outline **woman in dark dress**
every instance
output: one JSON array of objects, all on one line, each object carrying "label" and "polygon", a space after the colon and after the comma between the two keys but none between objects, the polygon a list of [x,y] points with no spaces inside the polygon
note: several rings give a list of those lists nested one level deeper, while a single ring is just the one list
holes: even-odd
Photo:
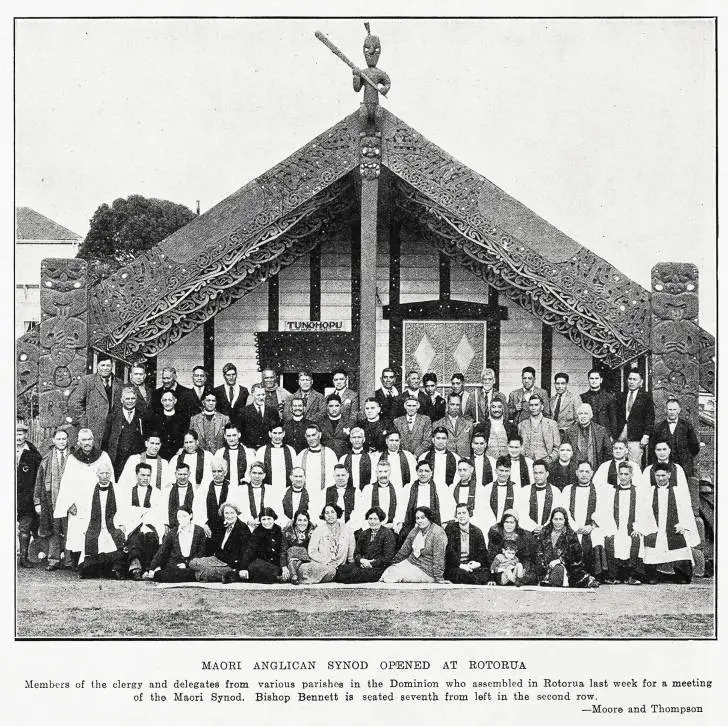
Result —
[{"label": "woman in dark dress", "polygon": [[159,549],[150,564],[149,570],[143,575],[143,579],[165,582],[183,582],[195,580],[195,572],[189,568],[190,561],[204,556],[206,536],[202,527],[193,524],[191,506],[181,506],[176,513],[178,525],[166,534]]},{"label": "woman in dark dress", "polygon": [[396,545],[396,536],[390,528],[383,526],[388,517],[380,507],[371,507],[365,515],[369,528],[361,531],[357,539],[354,555],[354,562],[341,564],[337,569],[335,581],[349,584],[371,582],[377,582],[386,568],[390,565],[397,550]]},{"label": "woman in dark dress", "polygon": [[253,531],[249,540],[238,574],[241,581],[247,581],[271,584],[276,582],[283,575],[284,580],[288,575],[287,568],[284,574],[280,563],[282,544],[282,530],[275,522],[277,515],[271,507],[263,507],[260,512],[260,523]]},{"label": "woman in dark dress", "polygon": [[284,580],[286,569],[290,575],[290,584],[299,584],[299,574],[298,569],[301,563],[310,561],[308,550],[311,534],[315,528],[307,511],[299,510],[294,516],[293,520],[284,527],[282,533],[282,544],[280,560],[280,564],[284,574]]},{"label": "woman in dark dress", "polygon": [[535,565],[536,547],[532,535],[519,526],[518,517],[514,510],[508,509],[503,514],[499,523],[490,528],[488,535],[488,560],[490,564],[491,582],[501,585],[527,585],[536,584],[538,580]]},{"label": "woman in dark dress", "polygon": [[236,574],[241,567],[242,559],[249,539],[251,535],[248,526],[239,519],[242,510],[233,502],[227,501],[222,503],[218,509],[218,513],[223,521],[223,529],[213,531],[212,555],[191,560],[189,564],[190,569],[196,572],[196,579],[203,582],[221,582],[225,583],[237,580]]},{"label": "woman in dark dress", "polygon": [[553,510],[549,522],[542,529],[538,537],[536,564],[540,584],[544,586],[594,588],[599,586],[598,581],[587,572],[583,563],[583,551],[577,535],[569,526],[567,512],[563,507],[558,507]]}]

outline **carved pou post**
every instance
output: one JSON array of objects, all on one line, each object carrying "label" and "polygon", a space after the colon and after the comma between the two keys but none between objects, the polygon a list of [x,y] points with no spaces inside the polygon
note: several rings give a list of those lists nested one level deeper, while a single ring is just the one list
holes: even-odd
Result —
[{"label": "carved pou post", "polygon": [[[660,263],[652,267],[651,323],[652,385],[655,406],[656,422],[666,419],[665,406],[667,400],[674,397],[679,400],[681,408],[680,416],[690,421],[695,430],[699,431],[699,377],[700,329],[698,325],[699,300],[698,295],[698,268],[689,263]],[[696,479],[689,482],[696,523],[702,542],[704,538],[704,528],[702,520],[698,515],[698,483]],[[695,560],[695,574],[702,575],[704,571],[704,557],[701,548],[694,548],[693,553]]]},{"label": "carved pou post", "polygon": [[46,429],[67,424],[68,400],[71,392],[85,373],[88,341],[87,308],[87,262],[79,259],[43,259],[41,267],[40,303],[41,307],[39,373],[38,385],[39,395],[39,414],[41,426]]}]

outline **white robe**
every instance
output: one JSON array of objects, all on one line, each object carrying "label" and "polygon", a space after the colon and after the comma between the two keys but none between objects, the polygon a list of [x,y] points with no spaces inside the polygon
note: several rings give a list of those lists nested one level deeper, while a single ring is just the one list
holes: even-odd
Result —
[{"label": "white robe", "polygon": [[[229,450],[230,465],[227,473],[227,477],[232,485],[237,486],[249,482],[249,474],[251,465],[256,461],[255,456],[255,451],[240,444],[237,449]],[[243,477],[243,481],[238,481],[237,458],[239,456],[240,450],[244,450],[246,458],[246,469]],[[221,447],[213,457],[213,462],[221,461],[225,461],[224,455],[225,447]]]},{"label": "white robe", "polygon": [[[590,486],[567,485],[562,492],[562,502],[569,515],[569,524],[575,532],[580,528],[587,525],[586,518],[588,507]],[[592,546],[604,545],[604,534],[600,527],[596,525],[591,532],[591,540]],[[598,525],[599,512],[604,508],[601,503],[602,495],[602,489],[595,485],[596,495],[596,505],[592,519]],[[575,510],[572,518],[570,509],[571,493],[572,487],[576,487],[575,504]],[[582,543],[583,535],[577,534],[580,543]]]},{"label": "white robe", "polygon": [[487,458],[489,462],[494,476],[496,472],[496,466],[494,458],[485,454],[479,457],[473,455],[472,460],[475,468],[474,473],[478,486],[485,486],[491,481],[483,481],[483,472],[484,464],[482,460],[483,458]]},{"label": "white robe", "polygon": [[[460,481],[457,477],[455,484],[449,488],[449,495],[447,507],[441,506],[441,516],[443,523],[447,521],[455,519],[456,508],[458,504],[468,504],[469,486],[460,486]],[[471,515],[471,523],[482,530],[487,524],[483,507],[485,495],[486,485],[477,484],[476,480],[475,496],[473,512]],[[488,532],[484,530],[484,535]]]},{"label": "white robe", "polygon": [[[99,495],[100,501],[100,521],[101,527],[98,537],[98,553],[113,553],[119,550],[106,525],[106,518],[105,514],[110,492],[115,488],[112,483],[107,492],[100,491]],[[91,513],[95,486],[88,493],[86,497],[81,499],[81,503],[78,507],[77,519],[81,540],[81,555],[79,559],[79,564],[85,560],[85,543],[86,533],[90,524]],[[113,524],[115,528],[125,525],[126,513],[123,497],[118,492],[114,491],[117,511],[113,519]]]},{"label": "white robe", "polygon": [[[295,466],[296,458],[295,450],[289,445],[284,444],[280,447],[271,446],[270,458],[271,464],[271,480],[266,482],[266,486],[270,487],[274,487],[276,492],[284,492],[289,483],[285,465],[285,461],[284,448],[288,449],[291,459],[292,465]],[[256,460],[263,463],[265,458],[265,453],[266,445],[258,449],[256,453]]]},{"label": "white robe", "polygon": [[124,518],[127,538],[137,527],[145,525],[152,526],[161,540],[164,534],[164,520],[160,519],[160,501],[163,497],[162,491],[151,485],[150,508],[143,507],[146,492],[139,490],[139,506],[132,506],[132,488],[124,489],[119,484],[116,491],[118,505],[120,498],[123,502]]},{"label": "white robe", "polygon": [[[543,515],[545,504],[547,487],[551,486],[552,494],[552,503],[550,511],[546,515],[546,521],[548,522],[550,516],[554,509],[560,506],[568,508],[568,502],[564,505],[562,492],[558,488],[548,484],[542,488],[532,485],[526,487],[522,487],[518,493],[519,501],[517,507],[520,516],[519,523],[520,527],[529,532],[533,532],[538,527],[542,527]],[[533,489],[536,491],[537,515],[536,522],[530,517],[530,500]]]},{"label": "white robe", "polygon": [[[294,466],[304,468],[306,476],[306,486],[313,499],[313,491],[322,492],[329,486],[334,485],[334,467],[338,461],[335,453],[332,449],[322,446],[319,452],[311,452],[308,448],[299,453],[294,461]],[[321,467],[323,458],[324,464],[324,485],[321,484],[322,474]],[[322,501],[322,496],[316,496],[317,501]],[[320,510],[315,515],[317,517]]]},{"label": "white robe", "polygon": [[[97,472],[99,467],[104,463],[112,471],[111,480],[113,484],[113,470],[109,456],[106,452],[101,452],[101,456],[94,462],[90,464],[86,464],[80,461],[72,454],[68,457],[60,485],[54,513],[54,518],[62,518],[68,516],[66,543],[66,549],[75,552],[80,552],[83,548],[85,533],[85,527],[80,513],[83,508],[90,507],[90,500],[98,480]],[[71,515],[67,512],[75,504],[77,509],[77,516]]]},{"label": "white robe", "polygon": [[[602,489],[606,488],[611,489],[612,485],[608,483],[608,475],[609,467],[613,460],[610,459],[599,466],[594,474],[593,479],[595,485]],[[639,489],[640,489],[644,482],[644,478],[642,473],[637,465],[632,465],[632,484]],[[633,463],[626,459],[627,463]],[[648,483],[649,486],[649,478]]]},{"label": "white robe", "polygon": [[[371,455],[362,449],[362,452],[357,454],[352,453],[350,477],[353,485],[356,489],[361,491],[365,485],[376,482],[376,468],[372,463],[371,470],[371,476],[369,482],[360,482],[360,470],[361,456],[369,457],[371,463]],[[345,464],[346,454],[340,458],[338,463]]]},{"label": "white robe", "polygon": [[646,565],[674,562],[680,560],[688,560],[694,562],[691,548],[696,547],[701,543],[696,527],[687,485],[683,486],[679,484],[674,487],[678,520],[678,524],[686,530],[684,536],[686,546],[678,549],[668,550],[667,534],[668,494],[669,486],[658,487],[658,516],[656,520],[652,504],[654,492],[654,486],[646,486],[642,488],[644,518],[646,530],[645,534],[657,532],[657,539],[654,547],[644,546],[644,561]]},{"label": "white robe", "polygon": [[[212,480],[212,471],[213,455],[208,451],[197,448],[197,456],[203,455],[203,465],[202,480],[196,481],[197,459],[188,454],[185,454],[184,462],[190,466],[190,481],[196,490],[203,484]],[[175,454],[170,460],[169,465],[169,469],[173,477],[176,470],[176,466],[181,454]]]},{"label": "white robe", "polygon": [[[368,510],[372,507],[372,498],[374,487],[380,487],[379,498],[379,506],[388,516],[390,503],[388,486],[382,487],[377,483],[373,483],[364,487],[359,497],[357,507],[349,522],[352,523],[356,518],[356,525],[353,530],[358,528],[365,529],[369,528],[365,515]],[[403,524],[405,520],[407,507],[409,500],[411,487],[408,485],[402,487],[395,486],[395,493],[397,501],[395,511],[394,521],[384,525],[391,528],[395,523]]]},{"label": "white robe", "polygon": [[[409,469],[410,479],[410,485],[416,480],[416,460],[413,454],[407,451],[401,450],[395,454],[388,453],[388,458],[387,460],[390,464],[391,468],[389,477],[391,482],[400,489],[404,484],[402,480],[400,457],[404,456]],[[381,452],[374,452],[370,455],[372,463],[372,472],[373,482],[376,481],[376,468],[381,456]]]},{"label": "white robe", "polygon": [[[629,505],[629,494],[632,489],[625,489],[617,488],[607,485],[602,490],[599,496],[599,508],[595,516],[603,533],[604,537],[614,536],[614,553],[616,558],[622,560],[629,560],[631,550],[632,538],[628,531]],[[640,542],[639,557],[643,557],[644,550],[643,537],[646,527],[650,527],[649,519],[644,510],[645,498],[639,488],[635,487],[635,513],[634,528],[641,533]],[[615,497],[619,497],[620,523],[616,522],[614,514]]]},{"label": "white robe", "polygon": [[[150,483],[156,489],[157,473],[157,467],[161,464],[161,490],[174,481],[174,469],[170,469],[168,462],[164,458],[158,457],[146,461],[152,468]],[[119,478],[119,484],[126,490],[130,489],[137,483],[136,466],[141,460],[141,454],[134,454],[127,459],[123,470]]]},{"label": "white robe", "polygon": [[[485,486],[483,493],[479,498],[477,516],[484,526],[481,528],[487,540],[488,530],[494,525],[501,521],[503,513],[506,509],[507,485],[500,486],[496,480]],[[517,484],[513,483],[513,504],[511,508],[515,511],[520,521],[521,515],[519,511],[519,506],[521,502],[520,488]],[[494,513],[490,505],[492,493],[494,488],[498,489],[497,512]]]},{"label": "white robe", "polygon": [[[452,485],[457,477],[457,472],[451,481],[446,481],[446,462],[447,464],[446,454],[451,453],[455,458],[456,464],[455,471],[457,468],[457,462],[461,459],[457,453],[447,450],[442,452],[435,451],[432,465],[433,469],[433,480],[439,487],[448,487]],[[420,456],[419,461],[423,460],[427,455],[426,453]],[[413,486],[416,485],[416,480],[413,480]]]}]

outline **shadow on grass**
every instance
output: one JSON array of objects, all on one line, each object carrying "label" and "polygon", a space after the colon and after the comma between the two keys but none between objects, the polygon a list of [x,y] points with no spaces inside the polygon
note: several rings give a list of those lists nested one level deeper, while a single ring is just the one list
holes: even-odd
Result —
[{"label": "shadow on grass", "polygon": [[441,611],[425,611],[406,613],[394,610],[341,610],[324,613],[304,613],[288,609],[267,611],[263,617],[260,611],[239,613],[233,620],[228,612],[222,613],[208,607],[178,611],[160,610],[148,612],[125,610],[110,611],[92,607],[50,611],[18,612],[17,637],[22,638],[296,638],[561,638],[637,638],[700,639],[713,637],[713,616],[694,614],[688,619],[681,615],[664,614],[631,616],[603,614],[584,616],[576,624],[573,616],[543,618],[540,614],[519,614],[517,618],[506,618],[501,614],[461,613],[456,617],[444,617]]}]

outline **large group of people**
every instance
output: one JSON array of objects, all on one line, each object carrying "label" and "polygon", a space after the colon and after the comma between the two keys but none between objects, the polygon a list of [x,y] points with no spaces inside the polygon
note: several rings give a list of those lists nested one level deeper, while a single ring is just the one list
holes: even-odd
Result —
[{"label": "large group of people", "polygon": [[475,386],[456,372],[443,396],[434,373],[407,372],[400,392],[392,368],[381,372],[381,387],[363,399],[350,389],[346,370],[334,370],[329,395],[314,390],[311,372],[301,370],[295,394],[281,388],[276,370],[266,369],[250,391],[238,383],[236,366],[229,362],[222,370],[224,384],[211,388],[204,367],[194,367],[190,388],[178,384],[175,368],[163,368],[160,388],[148,388],[144,363],[133,365],[127,385],[113,376],[111,360],[101,355],[94,374],[87,375],[70,395],[68,425],[55,430],[50,449],[41,453],[27,439],[27,427],[19,423],[16,436],[19,566],[29,568],[28,546],[35,537],[50,571],[70,567],[85,577],[170,581],[289,583],[294,584],[396,582],[594,587],[616,583],[691,582],[694,547],[699,546],[694,458],[700,449],[696,434],[674,398],[667,401],[664,419],[655,426],[654,404],[637,369],[629,372],[626,390],[615,396],[603,388],[599,370],[589,371],[587,392],[572,393],[567,373],[556,373],[553,396],[535,385],[536,371],[529,365],[522,370],[522,386],[506,395],[497,390],[495,373],[487,368]]}]

